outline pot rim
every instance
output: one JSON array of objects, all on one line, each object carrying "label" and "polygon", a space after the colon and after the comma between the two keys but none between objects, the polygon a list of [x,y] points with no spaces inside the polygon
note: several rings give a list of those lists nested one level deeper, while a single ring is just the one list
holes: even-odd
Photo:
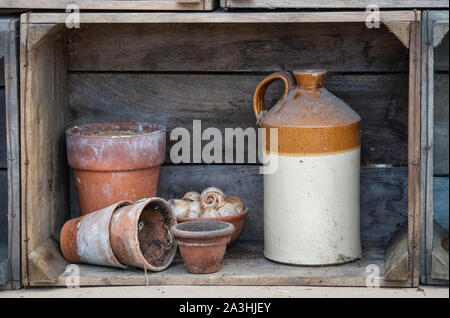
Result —
[{"label": "pot rim", "polygon": [[146,124],[154,126],[156,130],[152,132],[138,134],[134,135],[130,135],[120,136],[120,139],[125,138],[138,138],[144,136],[156,135],[157,134],[166,133],[166,127],[158,123],[153,123],[141,121],[115,121],[111,122],[94,122],[86,124],[80,125],[76,125],[65,130],[66,136],[76,137],[80,138],[97,139],[117,139],[117,136],[105,136],[107,135],[100,136],[81,134],[74,133],[74,130],[83,127],[88,127],[93,125],[110,124],[116,124],[118,125],[126,123],[129,124]]},{"label": "pot rim", "polygon": [[[138,231],[136,230],[133,234],[133,242],[139,251],[138,260],[143,264],[145,269],[148,269],[154,271],[160,271],[164,270],[169,267],[173,260],[175,256],[177,249],[177,243],[173,241],[173,246],[170,251],[166,263],[160,266],[153,265],[149,263],[145,257],[140,245]],[[166,200],[160,197],[152,197],[148,198],[143,198],[137,201],[132,205],[136,206],[140,205],[136,211],[137,217],[133,219],[133,227],[137,229],[139,222],[140,217],[143,212],[148,205],[155,202],[163,206],[167,213],[171,214],[172,218],[174,219],[176,225],[176,218],[169,206]]]},{"label": "pot rim", "polygon": [[[234,225],[228,222],[220,221],[210,221],[204,219],[200,221],[194,221],[179,223],[172,226],[170,230],[175,238],[194,239],[202,240],[203,239],[210,239],[222,237],[227,236],[231,236],[235,228]],[[227,227],[221,229],[208,231],[191,231],[179,229],[180,226],[185,226],[190,223],[210,223],[223,224]]]},{"label": "pot rim", "polygon": [[219,221],[228,222],[240,219],[244,219],[247,215],[249,211],[247,210],[249,209],[245,209],[244,211],[236,215],[230,216],[221,217],[209,218],[177,218],[177,222],[184,223],[194,221]]}]

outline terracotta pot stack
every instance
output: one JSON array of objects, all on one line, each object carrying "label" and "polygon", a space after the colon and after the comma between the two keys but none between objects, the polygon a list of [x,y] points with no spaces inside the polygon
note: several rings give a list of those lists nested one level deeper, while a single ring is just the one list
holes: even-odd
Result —
[{"label": "terracotta pot stack", "polygon": [[162,271],[170,265],[176,252],[177,246],[169,229],[176,224],[176,219],[167,203],[164,199],[155,197],[138,201],[135,205],[128,201],[121,201],[110,206],[66,222],[62,229],[60,237],[61,248],[64,256],[71,263],[86,263],[97,265],[124,268],[128,265],[156,271]]}]

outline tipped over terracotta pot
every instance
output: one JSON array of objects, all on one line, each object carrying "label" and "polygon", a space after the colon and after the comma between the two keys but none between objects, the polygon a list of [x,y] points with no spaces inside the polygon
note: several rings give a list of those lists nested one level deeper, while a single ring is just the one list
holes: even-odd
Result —
[{"label": "tipped over terracotta pot", "polygon": [[200,274],[205,274],[217,272],[220,268],[226,249],[228,243],[234,230],[234,226],[230,223],[219,221],[195,221],[191,222],[180,223],[172,226],[171,231],[178,244],[181,256],[189,273]]},{"label": "tipped over terracotta pot", "polygon": [[160,166],[165,161],[166,141],[166,131],[164,127],[156,124],[137,122],[110,122],[106,123],[95,123],[71,128],[66,131],[67,153],[69,165],[73,169],[79,200],[81,215],[98,210],[121,200],[137,201],[143,198],[154,197],[157,189]]},{"label": "tipped over terracotta pot", "polygon": [[63,255],[70,263],[84,263],[122,268],[126,268],[127,265],[155,271],[162,271],[170,265],[176,252],[177,246],[170,231],[170,227],[176,224],[175,216],[165,200],[155,197],[142,200],[133,204],[127,201],[122,201],[97,211],[66,222],[61,230],[60,243]]}]

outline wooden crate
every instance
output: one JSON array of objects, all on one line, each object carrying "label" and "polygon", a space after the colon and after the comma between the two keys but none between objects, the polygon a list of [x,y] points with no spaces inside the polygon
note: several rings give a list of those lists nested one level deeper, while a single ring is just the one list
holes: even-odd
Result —
[{"label": "wooden crate", "polygon": [[[252,109],[253,92],[258,82],[268,74],[279,69],[324,68],[331,71],[326,86],[356,109],[362,116],[361,227],[364,257],[359,261],[339,266],[319,267],[301,267],[282,265],[268,261],[262,256],[263,184],[258,165],[249,163],[216,165],[191,164],[173,165],[168,157],[161,171],[158,195],[168,199],[179,196],[186,191],[215,185],[224,189],[228,194],[241,196],[250,210],[241,238],[227,253],[223,269],[215,274],[200,276],[187,274],[179,258],[167,271],[145,275],[140,269],[127,271],[86,265],[80,265],[80,284],[85,285],[193,284],[198,285],[290,285],[365,286],[370,264],[378,266],[381,286],[417,286],[419,282],[419,260],[421,189],[420,134],[421,122],[420,101],[421,17],[417,11],[397,11],[382,13],[383,23],[379,29],[367,29],[365,23],[367,16],[365,12],[193,13],[135,13],[82,13],[80,29],[65,29],[65,14],[51,13],[30,13],[21,16],[21,100],[22,244],[23,283],[33,286],[64,285],[73,274],[65,271],[68,264],[62,257],[58,242],[60,229],[67,219],[78,215],[78,203],[67,164],[64,131],[70,126],[96,121],[141,119],[162,122],[169,130],[181,126],[190,129],[193,119],[201,119],[204,127],[256,127]],[[281,85],[274,84],[268,91],[268,99],[274,104],[281,94]],[[407,235],[398,240],[389,240],[405,222]]]},{"label": "wooden crate", "polygon": [[449,42],[448,34],[449,22],[449,11],[424,11],[423,15],[422,36],[423,43],[422,52],[422,121],[423,133],[422,168],[423,196],[422,234],[421,281],[425,284],[448,284],[449,260],[448,252],[442,249],[442,226],[448,233],[449,227],[449,115],[449,76],[448,72]]},{"label": "wooden crate", "polygon": [[401,9],[410,8],[448,8],[449,4],[449,0],[399,0],[395,1],[389,0],[376,1],[368,0],[221,0],[221,7],[226,8],[255,8],[274,9],[278,8],[305,9],[364,9],[371,5],[376,4],[380,8],[388,9],[389,8]]},{"label": "wooden crate", "polygon": [[54,9],[65,10],[70,5],[76,4],[80,10],[134,10],[173,11],[210,11],[215,9],[218,5],[218,0],[75,0],[77,1],[69,0],[2,0],[0,3],[0,8],[7,9]]},{"label": "wooden crate", "polygon": [[18,80],[19,70],[18,51],[19,21],[17,17],[0,17],[0,289],[7,288],[15,289],[21,287],[20,248],[20,177],[19,126],[19,117]]}]

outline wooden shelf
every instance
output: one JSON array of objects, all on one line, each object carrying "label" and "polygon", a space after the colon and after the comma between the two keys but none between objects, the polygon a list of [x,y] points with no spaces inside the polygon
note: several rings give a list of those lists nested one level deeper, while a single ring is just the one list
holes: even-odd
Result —
[{"label": "wooden shelf", "polygon": [[[196,275],[187,273],[183,263],[178,254],[172,264],[167,270],[160,272],[147,272],[146,276],[144,271],[139,269],[120,270],[112,268],[88,265],[79,265],[80,284],[84,286],[127,285],[242,285],[273,285],[279,285],[347,286],[366,286],[366,278],[370,272],[366,272],[366,266],[371,265],[379,266],[381,278],[383,276],[384,264],[384,249],[379,247],[369,247],[363,248],[363,256],[360,260],[345,264],[333,266],[299,266],[278,264],[263,257],[263,243],[259,241],[237,241],[228,251],[225,257],[222,269],[216,273],[204,275]],[[71,278],[71,274],[67,271],[57,277],[56,282],[49,285],[65,286],[67,280]],[[387,282],[380,278],[380,286],[405,286],[405,282]],[[36,286],[45,286],[47,283],[32,283]]]},{"label": "wooden shelf", "polygon": [[[126,14],[110,13],[80,13],[80,24],[87,23],[195,23],[308,23],[331,22],[365,22],[369,13],[356,11],[340,12],[222,12],[209,13],[205,12],[191,13],[180,12],[176,13],[130,13]],[[22,23],[43,24],[61,24],[66,22],[67,15],[64,13],[33,13],[28,16],[27,14],[22,15]],[[417,14],[413,11],[386,11],[380,13],[381,22],[408,22],[420,20],[420,14]]]},{"label": "wooden shelf", "polygon": [[303,0],[301,1],[295,0],[221,0],[221,6],[231,8],[268,8],[272,9],[277,8],[316,9],[364,9],[370,5],[376,4],[380,8],[444,8],[449,6],[449,1],[445,0],[402,0],[398,1],[386,0],[377,1],[375,2],[371,0],[330,0],[326,1],[308,0]]}]

